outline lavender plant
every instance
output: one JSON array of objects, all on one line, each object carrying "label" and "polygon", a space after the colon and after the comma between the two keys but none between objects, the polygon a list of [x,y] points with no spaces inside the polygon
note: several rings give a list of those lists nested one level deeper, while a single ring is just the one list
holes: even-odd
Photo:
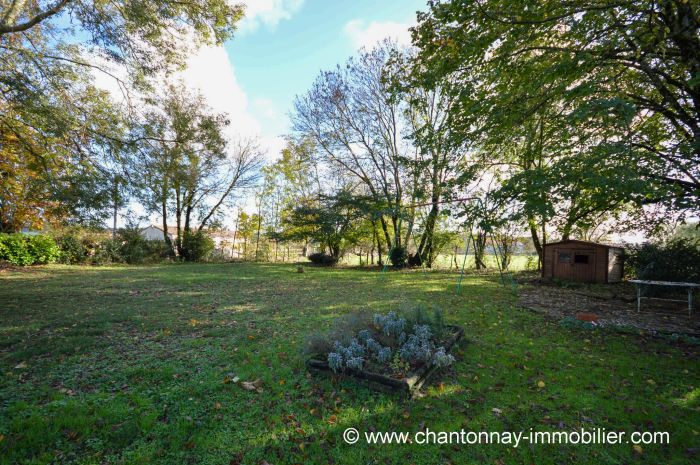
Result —
[{"label": "lavender plant", "polygon": [[336,373],[342,370],[344,366],[343,360],[343,356],[336,352],[330,352],[327,358],[328,364],[332,371]]},{"label": "lavender plant", "polygon": [[346,359],[346,364],[347,368],[357,370],[361,370],[363,366],[364,362],[364,358],[359,356],[355,356],[357,357],[352,357],[347,360]]},{"label": "lavender plant", "polygon": [[367,361],[371,359],[382,365],[399,366],[409,367],[421,363],[431,363],[440,368],[448,366],[454,362],[454,357],[446,352],[444,347],[435,348],[433,340],[433,330],[429,324],[424,324],[414,321],[412,325],[412,331],[407,334],[408,323],[405,318],[400,317],[393,311],[385,315],[379,314],[374,314],[374,322],[377,328],[383,335],[388,336],[397,344],[395,350],[390,347],[385,347],[372,336],[372,332],[368,328],[358,331],[356,337],[350,340],[350,344],[344,345],[336,340],[333,345],[333,351],[328,354],[328,365],[335,372],[345,369],[361,370]]},{"label": "lavender plant", "polygon": [[371,334],[369,330],[367,329],[363,329],[358,332],[357,336],[358,340],[366,345],[367,345],[368,340],[372,339],[371,338]]},{"label": "lavender plant", "polygon": [[404,318],[400,317],[394,312],[390,312],[386,315],[378,314],[374,314],[374,322],[382,331],[385,335],[389,336],[398,337],[404,330],[406,326],[406,321]]},{"label": "lavender plant", "polygon": [[392,355],[392,351],[390,347],[382,347],[378,350],[376,354],[376,358],[378,362],[383,364],[387,363],[391,361]]},{"label": "lavender plant", "polygon": [[443,368],[448,366],[452,364],[455,360],[454,356],[450,354],[446,353],[444,347],[440,347],[434,352],[432,360],[434,366],[438,368]]},{"label": "lavender plant", "polygon": [[407,341],[399,350],[399,353],[402,359],[411,362],[426,362],[430,360],[432,355],[432,344],[429,340],[420,338],[414,334],[410,334]]}]

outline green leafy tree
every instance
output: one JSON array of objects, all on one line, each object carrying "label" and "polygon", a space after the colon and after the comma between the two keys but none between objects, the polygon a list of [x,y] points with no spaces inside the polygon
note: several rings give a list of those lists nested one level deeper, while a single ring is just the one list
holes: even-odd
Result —
[{"label": "green leafy tree", "polygon": [[148,113],[141,133],[148,142],[144,144],[133,164],[140,166],[143,180],[141,198],[151,211],[158,211],[161,215],[165,242],[170,242],[167,230],[169,212],[174,213],[177,232],[174,246],[181,257],[193,256],[186,250],[185,234],[194,235],[216,219],[222,208],[232,202],[235,194],[254,185],[257,181],[262,160],[260,151],[255,141],[240,141],[230,146],[223,133],[229,122],[225,115],[211,113],[201,96],[188,94],[184,88],[172,86],[157,107]]},{"label": "green leafy tree", "polygon": [[[552,206],[538,200],[536,193],[558,190],[570,205],[562,226],[563,237],[577,223],[631,200],[638,205],[659,202],[671,208],[688,208],[697,211],[700,173],[700,116],[699,3],[682,0],[623,2],[557,2],[488,0],[478,1],[431,2],[429,12],[419,14],[419,24],[414,31],[414,42],[420,50],[413,70],[428,88],[440,83],[457,102],[451,113],[452,130],[493,141],[498,134],[509,138],[522,127],[533,129],[523,139],[513,138],[521,147],[517,158],[527,161],[520,190],[540,216]],[[550,134],[555,144],[536,145]],[[565,155],[557,155],[556,144],[565,146]],[[566,178],[557,177],[566,168],[571,175]],[[490,157],[500,159],[500,152],[487,152]]]},{"label": "green leafy tree", "polygon": [[315,241],[322,245],[329,255],[336,260],[340,259],[348,248],[357,243],[363,233],[362,222],[365,217],[364,205],[368,199],[355,196],[347,190],[342,190],[333,196],[321,197],[318,202],[312,205],[303,205],[294,209],[284,223],[290,238],[297,234],[308,234]]}]

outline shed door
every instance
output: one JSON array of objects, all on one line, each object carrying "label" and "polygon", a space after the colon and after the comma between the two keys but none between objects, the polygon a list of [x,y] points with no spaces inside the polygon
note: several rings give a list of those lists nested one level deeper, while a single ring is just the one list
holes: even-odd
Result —
[{"label": "shed door", "polygon": [[558,249],[555,259],[554,268],[554,276],[561,279],[583,282],[595,282],[595,249]]},{"label": "shed door", "polygon": [[583,282],[595,282],[595,273],[596,265],[595,261],[596,255],[594,249],[579,249],[573,251],[572,261],[571,265],[572,269],[572,280]]},{"label": "shed door", "polygon": [[572,279],[572,272],[571,263],[573,260],[573,251],[570,249],[556,249],[555,261],[553,265],[554,277],[561,279],[569,280]]}]

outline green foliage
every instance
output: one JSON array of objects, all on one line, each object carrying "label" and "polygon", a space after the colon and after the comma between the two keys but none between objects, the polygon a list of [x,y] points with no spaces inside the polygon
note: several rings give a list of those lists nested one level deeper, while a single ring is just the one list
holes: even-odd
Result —
[{"label": "green foliage", "polygon": [[183,259],[187,261],[205,261],[210,257],[215,245],[213,240],[203,231],[199,230],[195,232],[189,231],[185,231],[183,238],[183,244],[182,248],[183,254]]},{"label": "green foliage", "polygon": [[448,109],[451,132],[474,141],[476,150],[487,164],[508,165],[508,175],[499,180],[501,200],[518,205],[515,217],[536,231],[554,226],[564,238],[578,229],[589,230],[624,211],[634,216],[642,204],[661,203],[668,207],[697,211],[700,173],[699,95],[697,91],[698,2],[678,1],[613,3],[578,0],[563,2],[488,0],[483,1],[455,0],[444,2],[430,2],[428,11],[419,15],[413,38],[418,51],[413,68],[415,85],[446,90],[454,104]]},{"label": "green foliage", "polygon": [[389,255],[389,259],[394,267],[399,268],[405,267],[407,263],[408,258],[408,254],[406,248],[402,246],[394,246],[390,251]]},{"label": "green foliage", "polygon": [[665,244],[657,243],[649,243],[638,246],[631,246],[626,249],[625,266],[628,273],[640,279],[685,282],[700,282],[700,241],[681,238],[672,240]]},{"label": "green foliage", "polygon": [[139,228],[133,227],[128,227],[119,231],[119,238],[121,242],[120,253],[126,263],[133,264],[139,264],[145,262],[148,256],[148,249],[154,246],[148,243],[151,242],[165,242],[163,241],[146,241],[141,234]]},{"label": "green foliage", "polygon": [[283,226],[288,235],[283,232],[282,236],[291,239],[311,238],[322,244],[328,252],[336,261],[342,257],[346,249],[351,245],[356,243],[368,230],[362,226],[367,212],[368,198],[354,195],[351,191],[342,190],[331,196],[323,196],[316,202],[296,207],[283,221]]},{"label": "green foliage", "polygon": [[15,265],[24,266],[38,264],[54,263],[60,256],[60,250],[51,236],[41,235],[29,235],[18,233],[16,234],[0,234],[0,259]]},{"label": "green foliage", "polygon": [[54,239],[46,235],[35,235],[30,237],[27,245],[29,254],[33,257],[34,264],[46,264],[55,262],[60,255],[59,249]]},{"label": "green foliage", "polygon": [[691,222],[689,223],[683,224],[677,227],[673,233],[671,238],[674,239],[683,239],[683,238],[696,241],[700,241],[700,222]]},{"label": "green foliage", "polygon": [[87,260],[88,252],[82,241],[74,234],[69,233],[58,237],[57,241],[61,251],[61,255],[60,262],[68,264],[74,264],[83,263]]},{"label": "green foliage", "polygon": [[90,263],[97,265],[104,265],[114,263],[119,263],[124,262],[124,258],[121,254],[121,244],[119,240],[105,239],[98,243],[93,255],[90,258]]}]

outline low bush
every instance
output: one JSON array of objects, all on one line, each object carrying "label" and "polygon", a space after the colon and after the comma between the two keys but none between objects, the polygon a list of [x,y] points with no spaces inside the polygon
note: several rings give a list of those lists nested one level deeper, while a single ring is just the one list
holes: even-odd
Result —
[{"label": "low bush", "polygon": [[120,230],[118,235],[120,242],[119,254],[127,264],[140,264],[145,262],[148,254],[147,249],[149,246],[148,241],[145,240],[137,228],[125,228]]},{"label": "low bush", "polygon": [[200,230],[195,232],[185,231],[182,241],[183,255],[183,259],[187,261],[205,261],[210,257],[215,246],[214,242],[207,234]]},{"label": "low bush", "polygon": [[123,256],[121,254],[121,243],[119,240],[105,239],[98,243],[90,259],[90,263],[96,265],[105,265],[113,263],[121,263],[125,261]]},{"label": "low bush", "polygon": [[44,264],[53,263],[57,261],[60,255],[60,250],[53,238],[46,235],[37,235],[33,236],[30,236],[28,242],[28,250],[30,255],[33,259],[33,264]]},{"label": "low bush", "polygon": [[338,259],[330,255],[324,253],[316,252],[318,253],[313,253],[308,256],[308,258],[313,264],[321,266],[332,266],[337,265]]},{"label": "low bush", "polygon": [[57,237],[57,242],[61,252],[60,259],[61,263],[70,264],[75,264],[84,263],[88,257],[88,251],[81,240],[75,235],[71,233]]},{"label": "low bush", "polygon": [[44,264],[56,262],[60,255],[60,250],[55,242],[51,237],[44,235],[28,235],[19,233],[17,234],[0,234],[0,260],[4,260],[12,264],[22,266],[37,264]]},{"label": "low bush", "polygon": [[389,255],[389,259],[393,266],[398,268],[405,267],[407,263],[408,258],[407,249],[401,246],[394,246],[390,251]]},{"label": "low bush", "polygon": [[683,238],[670,241],[664,244],[649,243],[638,246],[627,247],[625,258],[625,265],[628,273],[640,279],[650,280],[696,282],[700,282],[700,243],[695,240]]}]

